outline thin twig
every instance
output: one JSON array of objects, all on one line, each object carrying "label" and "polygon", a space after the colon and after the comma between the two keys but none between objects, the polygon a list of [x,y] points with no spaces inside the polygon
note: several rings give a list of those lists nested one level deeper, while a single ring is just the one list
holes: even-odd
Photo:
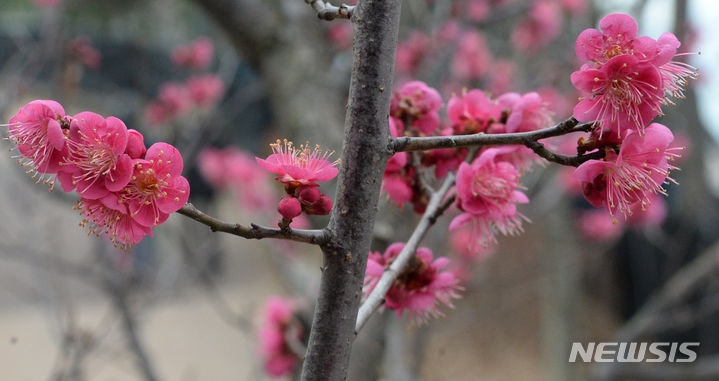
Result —
[{"label": "thin twig", "polygon": [[538,140],[563,135],[574,132],[590,132],[593,128],[593,123],[580,123],[572,117],[551,127],[528,132],[497,134],[488,134],[482,133],[467,135],[439,136],[427,137],[399,137],[390,139],[390,148],[392,152],[426,150],[444,148],[452,148],[497,145],[524,145],[530,148],[541,157],[558,164],[576,166],[588,160],[601,158],[604,153],[600,151],[576,156],[567,156],[554,153],[544,147]]},{"label": "thin twig", "polygon": [[219,231],[243,237],[249,239],[276,238],[320,245],[328,241],[329,237],[329,232],[325,230],[303,230],[290,228],[288,227],[283,229],[266,227],[252,224],[248,227],[240,224],[234,224],[222,221],[214,217],[210,216],[199,210],[193,205],[189,203],[176,212],[184,215],[210,227],[213,232]]},{"label": "thin twig", "polygon": [[305,2],[313,8],[317,13],[319,19],[330,21],[336,19],[350,19],[354,10],[355,6],[343,4],[338,7],[331,4],[327,2],[320,0],[305,0]]},{"label": "thin twig", "polygon": [[439,190],[433,193],[425,212],[411,236],[404,247],[392,263],[385,271],[373,290],[361,306],[359,310],[355,328],[355,335],[359,332],[375,311],[382,305],[385,296],[393,283],[402,272],[414,255],[419,243],[436,220],[451,204],[454,197],[445,200],[445,197],[456,181],[454,174],[448,174]]}]

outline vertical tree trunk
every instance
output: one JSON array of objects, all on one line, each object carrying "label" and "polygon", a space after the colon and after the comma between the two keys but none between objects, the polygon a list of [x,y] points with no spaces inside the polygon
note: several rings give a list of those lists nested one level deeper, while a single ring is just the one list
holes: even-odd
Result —
[{"label": "vertical tree trunk", "polygon": [[382,177],[388,156],[388,116],[400,10],[400,0],[362,0],[353,14],[354,31],[354,57],[343,148],[343,162],[341,166],[335,205],[331,215],[329,227],[334,239],[322,247],[324,263],[319,294],[302,375],[302,380],[346,380],[350,354],[354,336],[354,327],[361,296],[361,291],[373,230]]}]

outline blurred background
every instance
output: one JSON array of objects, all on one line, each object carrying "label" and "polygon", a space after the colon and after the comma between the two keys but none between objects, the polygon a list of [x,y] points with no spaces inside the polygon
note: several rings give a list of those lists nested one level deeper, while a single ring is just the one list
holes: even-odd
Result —
[{"label": "blurred background", "polygon": [[[571,169],[549,164],[522,177],[531,202],[520,210],[533,221],[519,237],[502,237],[497,248],[475,256],[463,250],[462,237],[446,234],[449,217],[443,218],[422,243],[439,256],[449,257],[465,291],[445,317],[417,328],[391,311],[375,315],[355,343],[350,380],[719,380],[719,228],[719,158],[715,138],[718,134],[719,3],[709,0],[592,1],[588,0],[415,0],[403,2],[395,83],[417,78],[438,89],[445,99],[464,88],[480,88],[495,96],[510,91],[539,91],[559,122],[570,116],[576,97],[568,75],[578,67],[573,48],[576,36],[610,12],[627,12],[639,20],[640,32],[654,38],[670,30],[683,42],[679,52],[696,53],[681,57],[700,69],[701,75],[660,121],[670,127],[685,150],[668,194],[642,217],[614,224],[604,210],[594,211],[571,181]],[[351,62],[352,27],[346,19],[323,23],[302,0],[3,0],[0,5],[0,112],[6,121],[31,99],[59,100],[69,116],[87,110],[119,118],[145,135],[147,145],[160,140],[176,145],[184,157],[184,174],[192,183],[190,201],[204,211],[228,221],[274,225],[281,186],[254,165],[254,155],[267,156],[270,143],[281,137],[315,143],[340,153]],[[270,240],[250,241],[216,232],[176,214],[127,254],[82,229],[73,196],[34,182],[15,162],[10,152],[0,162],[0,380],[268,380],[258,338],[266,302],[272,295],[291,299],[305,337],[319,281],[321,254],[312,246]],[[567,360],[572,341],[700,342],[696,364],[571,364]],[[406,240],[419,216],[382,196],[373,249],[382,252],[389,243]],[[323,227],[326,216],[296,221],[297,227]],[[334,196],[334,183],[327,183],[321,191]]]}]

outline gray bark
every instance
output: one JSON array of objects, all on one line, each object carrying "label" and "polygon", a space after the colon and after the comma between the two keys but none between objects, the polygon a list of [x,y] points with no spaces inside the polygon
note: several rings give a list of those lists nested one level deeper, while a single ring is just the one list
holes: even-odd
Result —
[{"label": "gray bark", "polygon": [[348,110],[346,115],[343,156],[334,208],[331,214],[329,226],[333,239],[322,247],[324,263],[319,294],[303,370],[302,380],[346,380],[357,312],[360,302],[367,258],[371,243],[382,177],[388,156],[388,116],[400,10],[400,0],[376,1],[360,1],[352,17],[355,27],[354,56]]}]

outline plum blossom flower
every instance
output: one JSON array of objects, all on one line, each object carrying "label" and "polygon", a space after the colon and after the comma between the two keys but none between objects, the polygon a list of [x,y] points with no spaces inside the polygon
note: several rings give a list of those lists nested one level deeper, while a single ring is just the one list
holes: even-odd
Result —
[{"label": "plum blossom flower", "polygon": [[108,238],[115,247],[119,247],[124,251],[130,250],[132,246],[138,243],[147,235],[152,236],[152,229],[139,223],[129,215],[126,205],[115,202],[110,202],[103,200],[95,200],[82,198],[78,203],[75,209],[79,209],[84,218],[80,226],[88,227],[90,231],[94,233],[98,236],[104,236]]},{"label": "plum blossom flower", "polygon": [[328,159],[335,151],[322,151],[319,146],[315,146],[314,149],[310,149],[310,144],[302,145],[298,148],[289,140],[280,141],[279,138],[276,142],[270,145],[273,152],[267,159],[261,159],[256,157],[256,161],[260,167],[272,173],[281,175],[275,179],[294,189],[300,186],[318,186],[315,182],[322,181],[328,181],[334,178],[339,173],[336,167],[340,162],[340,158],[332,163]]},{"label": "plum blossom flower", "polygon": [[[30,167],[29,173],[33,173],[33,179],[38,174],[53,174],[57,172],[63,159],[66,143],[66,131],[69,125],[63,107],[57,102],[50,100],[34,100],[21,108],[9,121],[9,139],[15,146],[20,155],[18,163],[26,167]],[[40,176],[40,182],[45,176]]]},{"label": "plum blossom flower", "polygon": [[456,134],[472,134],[486,131],[488,127],[499,120],[501,115],[501,109],[496,103],[491,101],[483,91],[475,89],[464,92],[461,97],[456,95],[452,96],[447,105],[447,112],[453,128]]},{"label": "plum blossom flower", "polygon": [[439,127],[440,123],[438,111],[442,106],[442,100],[437,90],[428,86],[423,82],[419,81],[412,81],[405,84],[397,91],[393,93],[390,105],[390,115],[398,119],[403,122],[405,128],[415,128],[420,132],[427,135],[431,134]]},{"label": "plum blossom flower", "polygon": [[525,216],[518,212],[516,208],[516,203],[525,203],[529,201],[526,195],[518,190],[520,173],[511,163],[504,161],[495,161],[495,157],[502,152],[498,149],[492,148],[484,151],[476,158],[472,164],[462,163],[458,170],[456,183],[458,208],[463,212],[452,220],[449,227],[450,231],[469,224],[475,239],[472,245],[487,246],[496,242],[494,231],[512,235],[522,231],[522,220],[528,220]]},{"label": "plum blossom flower", "polygon": [[612,217],[621,212],[627,218],[633,214],[637,207],[632,204],[639,203],[639,209],[644,209],[651,204],[653,193],[667,194],[661,187],[665,180],[673,181],[669,176],[670,170],[677,169],[670,162],[678,155],[678,148],[669,148],[674,138],[670,130],[666,127],[657,123],[653,123],[645,129],[644,137],[632,130],[625,139],[618,154],[611,150],[608,151],[604,160],[589,160],[578,167],[574,173],[574,177],[581,182],[585,198],[593,205],[597,207],[604,206],[609,212]]},{"label": "plum blossom flower", "polygon": [[[463,288],[457,285],[457,280],[452,272],[444,270],[450,260],[443,257],[433,259],[433,251],[424,247],[419,247],[409,265],[395,281],[385,296],[385,307],[396,311],[399,318],[405,310],[409,312],[414,323],[420,324],[425,323],[431,318],[445,315],[439,308],[441,303],[453,309],[452,299],[459,298],[458,292]],[[363,291],[366,297],[375,288],[386,267],[390,265],[405,246],[405,243],[394,243],[387,248],[383,254],[376,252],[370,252],[366,272]]]},{"label": "plum blossom flower", "polygon": [[128,144],[129,136],[128,129],[122,121],[114,117],[104,118],[100,115],[90,112],[83,112],[74,116],[70,128],[67,158],[58,174],[58,178],[61,182],[64,191],[68,192],[76,187],[78,193],[86,199],[97,199],[105,196],[111,192],[118,192],[129,183],[133,171],[133,159],[125,153]]},{"label": "plum blossom flower", "polygon": [[175,147],[166,143],[159,142],[152,145],[147,151],[144,159],[136,161],[131,179],[127,186],[122,189],[118,203],[126,203],[131,216],[138,223],[147,227],[153,227],[166,221],[170,214],[178,210],[189,200],[189,183],[181,174],[183,167],[182,157]]},{"label": "plum blossom flower", "polygon": [[635,20],[629,15],[615,13],[604,17],[599,24],[601,31],[596,29],[586,29],[579,35],[575,44],[575,51],[579,59],[594,66],[602,66],[615,57],[622,55],[630,55],[657,68],[662,78],[664,95],[663,103],[671,105],[670,97],[681,98],[688,79],[693,79],[697,77],[696,68],[688,64],[672,60],[677,54],[677,50],[681,44],[672,33],[665,33],[656,40],[646,36],[637,36],[638,26]]},{"label": "plum blossom flower", "polygon": [[[532,92],[522,95],[515,93],[508,93],[501,96],[498,101],[509,113],[503,131],[509,133],[534,131],[540,129],[548,127],[552,124],[551,112],[546,108],[546,103],[538,93]],[[502,161],[508,161],[518,169],[523,172],[531,168],[533,164],[542,162],[542,159],[538,156],[530,149],[524,146],[518,145],[513,145],[498,148],[500,153],[495,158],[495,160]]]},{"label": "plum blossom flower", "polygon": [[263,322],[259,331],[260,347],[259,352],[264,362],[265,370],[270,376],[279,377],[291,373],[299,363],[299,358],[290,348],[289,340],[295,340],[300,343],[304,336],[304,332],[299,322],[294,316],[296,309],[296,304],[294,300],[277,297],[273,297],[268,300],[264,310]]},{"label": "plum blossom flower", "polygon": [[177,65],[199,70],[206,68],[212,60],[214,52],[214,46],[211,40],[206,37],[201,37],[189,43],[180,45],[174,48],[171,54],[172,61]]},{"label": "plum blossom flower", "polygon": [[575,106],[573,116],[581,122],[598,121],[601,133],[612,130],[618,137],[627,129],[637,130],[641,135],[644,127],[655,117],[660,114],[664,95],[661,75],[655,66],[641,61],[633,55],[620,55],[610,59],[598,69],[587,68],[574,72],[571,76],[572,82],[576,88],[588,94]]}]

